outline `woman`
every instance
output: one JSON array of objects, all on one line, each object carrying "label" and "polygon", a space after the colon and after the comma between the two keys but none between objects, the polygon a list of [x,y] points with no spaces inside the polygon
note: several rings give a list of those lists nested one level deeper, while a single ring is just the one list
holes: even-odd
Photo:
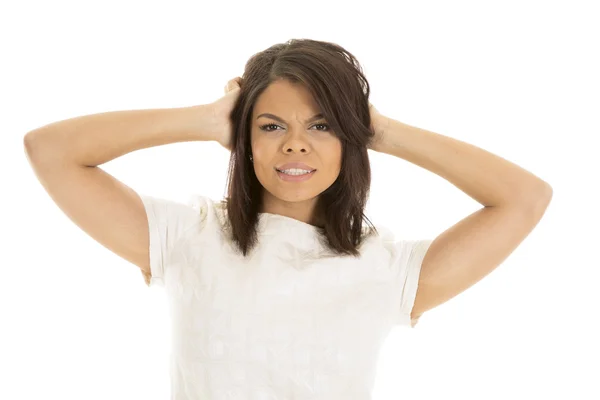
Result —
[{"label": "woman", "polygon": [[[225,96],[211,104],[173,109],[123,111],[80,117],[51,124],[28,133],[24,139],[28,157],[41,183],[64,212],[89,235],[120,256],[139,266],[148,284],[165,286],[172,312],[172,398],[323,399],[370,399],[379,348],[394,325],[414,327],[420,315],[462,292],[496,268],[534,228],[548,206],[552,191],[547,183],[510,162],[474,146],[435,133],[412,127],[378,113],[369,103],[369,85],[353,55],[336,44],[305,39],[276,44],[249,59],[242,77],[229,81]],[[396,240],[386,228],[363,227],[364,211],[370,185],[368,149],[403,158],[443,177],[485,206],[431,240]],[[213,139],[231,151],[227,197],[221,202],[195,195],[189,205],[138,194],[97,166],[134,150],[176,142]]]}]

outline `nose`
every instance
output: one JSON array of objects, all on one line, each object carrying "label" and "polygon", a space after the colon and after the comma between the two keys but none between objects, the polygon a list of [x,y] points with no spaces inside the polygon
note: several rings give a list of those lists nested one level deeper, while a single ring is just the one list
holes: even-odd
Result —
[{"label": "nose", "polygon": [[301,154],[309,153],[310,149],[310,145],[306,139],[305,134],[300,128],[297,132],[293,132],[290,129],[290,133],[287,135],[283,145],[283,151],[286,153],[303,153]]}]

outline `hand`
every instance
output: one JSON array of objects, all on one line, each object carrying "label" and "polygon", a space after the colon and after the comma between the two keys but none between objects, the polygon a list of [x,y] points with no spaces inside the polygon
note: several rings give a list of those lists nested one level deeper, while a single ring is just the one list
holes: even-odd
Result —
[{"label": "hand", "polygon": [[230,119],[230,114],[239,96],[241,89],[242,80],[241,77],[236,77],[228,81],[224,88],[225,95],[216,101],[209,104],[213,117],[212,123],[215,140],[222,146],[231,152],[232,148],[233,128]]},{"label": "hand", "polygon": [[377,147],[382,141],[384,136],[385,130],[389,123],[389,119],[382,114],[369,102],[369,106],[371,121],[371,128],[374,132],[374,136],[368,148],[377,151]]}]

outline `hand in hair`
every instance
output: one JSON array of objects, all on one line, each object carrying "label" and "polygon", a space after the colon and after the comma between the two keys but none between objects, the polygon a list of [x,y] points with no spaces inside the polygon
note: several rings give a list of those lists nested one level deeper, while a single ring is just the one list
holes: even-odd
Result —
[{"label": "hand in hair", "polygon": [[369,101],[369,106],[371,121],[371,128],[374,133],[374,137],[368,147],[370,149],[376,148],[379,143],[383,140],[385,129],[389,123],[389,119],[378,111]]},{"label": "hand in hair", "polygon": [[214,102],[209,104],[214,118],[212,122],[214,140],[218,142],[223,147],[230,151],[232,150],[232,145],[233,129],[230,118],[230,114],[239,96],[241,89],[242,80],[239,76],[228,81],[224,88],[225,95]]}]

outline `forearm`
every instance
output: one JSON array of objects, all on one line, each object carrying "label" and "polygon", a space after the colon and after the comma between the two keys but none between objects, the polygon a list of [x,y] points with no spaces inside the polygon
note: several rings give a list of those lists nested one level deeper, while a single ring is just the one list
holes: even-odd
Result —
[{"label": "forearm", "polygon": [[87,166],[98,166],[130,152],[137,150],[176,142],[214,140],[209,133],[208,126],[213,119],[207,104],[189,107],[115,111],[82,116],[55,122],[29,132],[24,139],[29,157],[34,159],[70,161]]},{"label": "forearm", "polygon": [[551,194],[551,188],[545,181],[515,164],[473,145],[439,134],[405,124],[389,117],[385,129],[380,139],[374,146],[373,150],[396,156],[428,170],[445,179],[484,206],[493,206],[521,204],[533,204]]}]

